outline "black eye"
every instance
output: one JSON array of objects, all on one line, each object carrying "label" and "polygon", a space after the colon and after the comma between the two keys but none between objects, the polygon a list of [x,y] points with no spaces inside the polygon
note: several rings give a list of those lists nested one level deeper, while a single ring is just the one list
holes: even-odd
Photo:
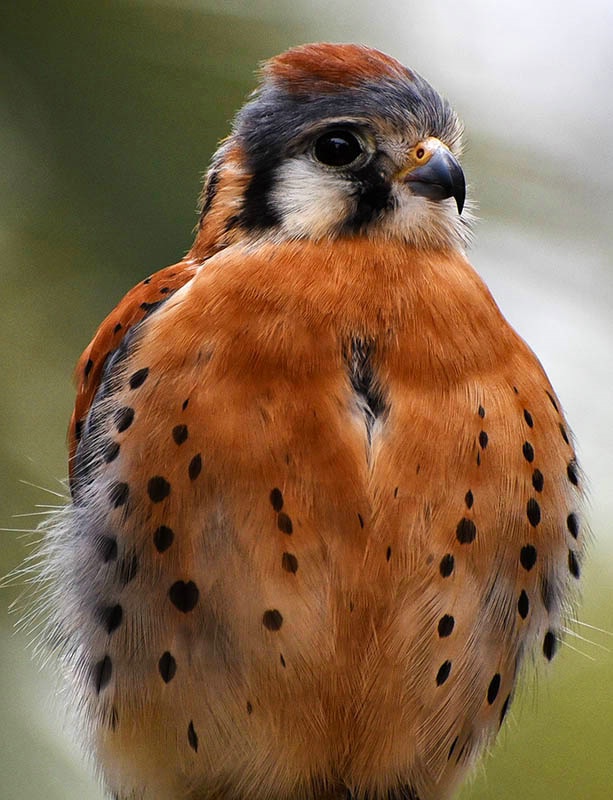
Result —
[{"label": "black eye", "polygon": [[340,129],[327,132],[317,139],[314,146],[314,154],[316,159],[323,164],[334,167],[338,167],[347,166],[354,162],[363,152],[362,145],[357,137],[349,131]]}]

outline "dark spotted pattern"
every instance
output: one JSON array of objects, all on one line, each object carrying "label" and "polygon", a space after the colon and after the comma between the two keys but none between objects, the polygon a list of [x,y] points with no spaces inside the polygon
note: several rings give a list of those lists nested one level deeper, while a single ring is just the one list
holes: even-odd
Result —
[{"label": "dark spotted pattern", "polygon": [[117,558],[118,550],[117,540],[113,537],[104,536],[99,539],[98,548],[104,564],[114,560]]},{"label": "dark spotted pattern", "polygon": [[537,527],[541,520],[541,512],[539,504],[534,498],[530,498],[527,503],[526,510],[527,516],[530,523],[533,527]]},{"label": "dark spotted pattern", "polygon": [[569,570],[571,574],[574,578],[579,579],[580,575],[580,568],[575,553],[569,549],[568,554],[568,564]]},{"label": "dark spotted pattern", "polygon": [[544,487],[544,477],[539,469],[535,469],[532,476],[532,484],[534,489],[538,492],[542,492]]},{"label": "dark spotted pattern", "polygon": [[251,702],[249,701],[248,700],[246,706],[247,714],[250,715],[253,713],[253,707]]},{"label": "dark spotted pattern", "polygon": [[444,638],[449,636],[452,632],[454,628],[455,622],[453,615],[446,614],[439,620],[438,627],[438,633],[439,637]]},{"label": "dark spotted pattern", "polygon": [[171,487],[167,480],[161,476],[153,476],[148,482],[147,491],[152,502],[157,503],[163,501],[170,493]]},{"label": "dark spotted pattern", "polygon": [[196,454],[191,460],[188,469],[188,473],[190,480],[194,481],[200,474],[202,469],[202,459],[200,454]]},{"label": "dark spotted pattern", "polygon": [[537,552],[536,548],[532,545],[527,545],[521,548],[520,555],[520,562],[522,566],[525,570],[530,571],[534,566],[536,562],[537,558]]},{"label": "dark spotted pattern", "polygon": [[174,441],[177,445],[181,445],[187,440],[188,436],[188,430],[187,425],[183,424],[179,424],[174,427],[172,431],[172,437]]},{"label": "dark spotted pattern", "polygon": [[123,432],[130,427],[134,419],[135,414],[134,409],[128,406],[126,406],[117,410],[114,415],[114,423],[118,432]]},{"label": "dark spotted pattern", "polygon": [[392,549],[391,546],[388,546],[386,550],[386,561],[390,561],[392,553]]},{"label": "dark spotted pattern", "polygon": [[488,442],[488,435],[485,431],[481,431],[479,434],[479,443],[482,449],[486,449]]},{"label": "dark spotted pattern", "polygon": [[287,552],[284,552],[282,556],[282,568],[286,571],[295,574],[298,569],[298,561],[295,555]]},{"label": "dark spotted pattern", "polygon": [[187,736],[189,745],[194,752],[198,752],[198,736],[195,730],[194,726],[193,721],[190,721],[188,727]]},{"label": "dark spotted pattern", "polygon": [[498,695],[500,687],[501,681],[501,677],[499,673],[496,673],[493,677],[489,685],[487,693],[487,701],[489,705],[492,705],[495,701]]},{"label": "dark spotted pattern", "polygon": [[570,444],[568,435],[564,426],[561,422],[559,425],[560,432],[564,441],[567,445]]},{"label": "dark spotted pattern", "polygon": [[478,410],[478,414],[481,419],[485,418],[485,408],[484,410],[483,406],[479,405]]},{"label": "dark spotted pattern", "polygon": [[529,612],[529,599],[527,594],[525,590],[522,590],[518,602],[517,606],[519,615],[522,619],[526,619]]},{"label": "dark spotted pattern", "polygon": [[451,554],[446,554],[441,560],[439,566],[439,570],[442,577],[445,578],[449,577],[452,573],[454,568],[454,556]]},{"label": "dark spotted pattern", "polygon": [[530,463],[532,463],[534,459],[534,449],[531,443],[527,441],[525,441],[522,447],[522,451],[525,459]]},{"label": "dark spotted pattern", "polygon": [[274,511],[278,513],[282,510],[284,502],[283,495],[280,489],[276,488],[272,488],[270,495],[270,502],[272,506]]},{"label": "dark spotted pattern", "polygon": [[549,630],[546,634],[543,641],[543,652],[547,660],[550,661],[552,660],[556,652],[557,648],[557,637],[553,631]]},{"label": "dark spotted pattern", "polygon": [[532,428],[534,424],[532,416],[528,410],[524,409],[523,413],[525,422],[528,426],[528,427]]},{"label": "dark spotted pattern", "polygon": [[125,505],[129,498],[129,487],[127,483],[123,482],[117,482],[112,484],[109,490],[109,498],[113,507],[117,508]]},{"label": "dark spotted pattern", "polygon": [[291,518],[284,512],[279,512],[277,519],[277,525],[279,530],[284,533],[290,535],[293,533],[293,526]]},{"label": "dark spotted pattern", "polygon": [[105,607],[100,610],[100,617],[102,625],[109,635],[113,633],[121,624],[123,617],[123,610],[121,604],[115,604],[117,605]]},{"label": "dark spotted pattern", "polygon": [[445,683],[449,676],[451,671],[452,665],[451,661],[446,660],[440,667],[437,673],[436,678],[436,684],[439,686]]},{"label": "dark spotted pattern", "polygon": [[468,509],[471,509],[473,505],[474,499],[473,494],[471,490],[470,490],[466,493],[465,498],[465,502]]},{"label": "dark spotted pattern", "polygon": [[456,530],[456,537],[461,544],[468,544],[473,542],[477,534],[477,530],[473,521],[467,518],[463,518],[458,524]]},{"label": "dark spotted pattern", "polygon": [[567,526],[568,530],[573,538],[577,539],[579,534],[579,523],[578,516],[574,513],[570,513],[567,518]]},{"label": "dark spotted pattern", "polygon": [[154,543],[157,550],[161,553],[166,551],[171,546],[174,539],[174,533],[172,529],[164,525],[158,527],[154,533]]},{"label": "dark spotted pattern", "polygon": [[111,658],[106,654],[102,659],[95,664],[92,671],[92,678],[95,690],[98,694],[109,684],[112,674],[112,663]]},{"label": "dark spotted pattern", "polygon": [[158,664],[158,668],[161,678],[165,683],[169,683],[175,676],[177,667],[175,659],[169,651],[165,651],[160,658]]},{"label": "dark spotted pattern", "polygon": [[111,441],[103,448],[103,459],[106,464],[110,463],[114,461],[118,456],[120,451],[120,446],[118,442]]},{"label": "dark spotted pattern", "polygon": [[149,373],[149,369],[145,367],[136,371],[136,372],[132,374],[129,380],[129,385],[130,389],[134,390],[142,386],[147,378]]},{"label": "dark spotted pattern", "polygon": [[268,610],[263,614],[262,621],[264,627],[271,631],[278,631],[281,627],[283,623],[283,618],[280,612],[275,609]]},{"label": "dark spotted pattern", "polygon": [[179,580],[172,585],[169,590],[169,597],[174,606],[180,611],[184,613],[190,612],[197,605],[199,598],[199,591],[195,583],[191,580],[186,582]]},{"label": "dark spotted pattern", "polygon": [[573,460],[571,460],[568,465],[567,470],[567,475],[569,480],[574,486],[578,486],[579,480],[577,463]]}]

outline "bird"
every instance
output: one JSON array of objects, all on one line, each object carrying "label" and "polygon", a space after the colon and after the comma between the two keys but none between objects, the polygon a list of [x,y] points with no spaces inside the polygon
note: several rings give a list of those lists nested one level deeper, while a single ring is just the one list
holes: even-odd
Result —
[{"label": "bird", "polygon": [[585,481],[562,407],[537,357],[511,327],[467,258],[473,216],[461,159],[463,127],[451,105],[425,79],[390,56],[361,44],[314,43],[293,48],[263,63],[260,80],[213,157],[203,187],[195,242],[184,258],[136,285],[102,323],[77,365],[75,408],[69,431],[70,501],[47,527],[44,574],[49,585],[46,645],[55,651],[81,744],[94,761],[110,797],[121,800],[445,800],[452,797],[502,726],[522,675],[553,660],[578,594],[586,541]]}]

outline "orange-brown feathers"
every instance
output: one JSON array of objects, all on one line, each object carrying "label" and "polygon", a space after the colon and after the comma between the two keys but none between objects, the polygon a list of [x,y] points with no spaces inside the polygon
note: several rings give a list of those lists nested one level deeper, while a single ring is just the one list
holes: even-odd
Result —
[{"label": "orange-brown feathers", "polygon": [[338,91],[339,87],[351,88],[364,82],[385,78],[389,80],[412,80],[413,73],[393,58],[377,50],[356,44],[317,43],[297,47],[282,54],[265,63],[263,70],[264,77],[274,81],[282,82],[290,92],[300,92],[304,90],[327,93]]}]

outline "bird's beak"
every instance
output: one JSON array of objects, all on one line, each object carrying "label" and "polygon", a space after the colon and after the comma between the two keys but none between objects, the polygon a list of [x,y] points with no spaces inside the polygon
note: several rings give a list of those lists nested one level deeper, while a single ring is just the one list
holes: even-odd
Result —
[{"label": "bird's beak", "polygon": [[453,197],[457,205],[458,213],[461,214],[464,206],[466,190],[465,177],[459,162],[442,142],[434,137],[430,137],[415,146],[411,151],[409,163],[396,177],[408,183],[413,194],[426,197],[431,200],[440,200]]}]

